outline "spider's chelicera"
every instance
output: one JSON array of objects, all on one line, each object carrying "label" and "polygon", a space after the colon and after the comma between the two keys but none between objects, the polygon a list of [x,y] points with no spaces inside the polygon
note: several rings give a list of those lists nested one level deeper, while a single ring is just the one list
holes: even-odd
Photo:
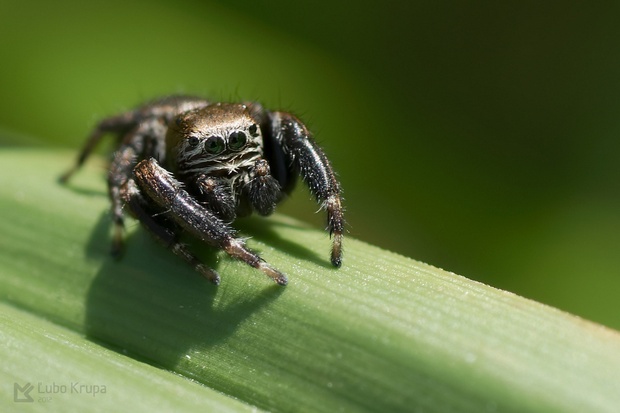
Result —
[{"label": "spider's chelicera", "polygon": [[249,249],[231,226],[236,217],[245,216],[255,211],[262,215],[270,215],[279,201],[292,190],[299,174],[327,213],[327,228],[333,239],[331,262],[338,268],[341,264],[344,220],[340,185],[327,158],[304,125],[293,115],[283,112],[270,112],[257,103],[213,103],[196,97],[172,96],[155,101],[128,112],[102,120],[92,133],[80,154],[75,167],[61,177],[64,182],[83,164],[103,135],[110,133],[118,135],[118,147],[113,156],[108,175],[109,192],[115,229],[112,250],[118,256],[122,250],[123,214],[124,206],[157,239],[215,284],[219,283],[219,274],[203,263],[178,239],[186,231],[208,244],[262,271],[278,284],[285,285],[288,278]]}]

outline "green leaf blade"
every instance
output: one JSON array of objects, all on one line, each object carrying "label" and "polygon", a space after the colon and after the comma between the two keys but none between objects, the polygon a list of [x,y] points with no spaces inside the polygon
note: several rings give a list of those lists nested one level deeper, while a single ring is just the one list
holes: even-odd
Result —
[{"label": "green leaf blade", "polygon": [[[6,391],[0,392],[0,403],[4,411],[18,411],[13,409],[44,406],[59,411],[114,411],[119,410],[137,412],[168,411],[198,411],[243,412],[256,411],[255,407],[250,406],[178,376],[123,356],[100,345],[84,339],[78,334],[10,305],[0,302],[0,323],[3,327],[1,333],[0,357],[3,361],[0,371]],[[16,384],[22,389],[29,383],[34,387],[27,395],[6,390]],[[16,401],[16,397],[26,401]]]},{"label": "green leaf blade", "polygon": [[268,219],[252,218],[238,222],[243,236],[254,236],[249,242],[268,262],[289,275],[290,284],[281,288],[253,269],[194,244],[194,248],[223,275],[220,287],[211,286],[171,253],[153,241],[135,222],[129,220],[126,255],[118,262],[109,257],[109,222],[102,170],[86,167],[69,186],[59,186],[55,179],[71,162],[70,156],[54,152],[13,150],[0,154],[0,163],[24,176],[19,183],[3,175],[0,185],[0,206],[6,213],[0,230],[11,237],[1,239],[0,299],[10,306],[20,308],[184,376],[251,406],[271,411],[380,411],[477,412],[483,410],[548,412],[613,411],[620,402],[620,334],[543,305],[348,238],[343,268],[335,270],[329,263],[327,234],[280,215]]}]

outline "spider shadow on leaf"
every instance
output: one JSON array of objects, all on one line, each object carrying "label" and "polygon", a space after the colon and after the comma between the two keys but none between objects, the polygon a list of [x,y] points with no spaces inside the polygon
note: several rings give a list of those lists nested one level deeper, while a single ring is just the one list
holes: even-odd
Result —
[{"label": "spider shadow on leaf", "polygon": [[186,365],[186,355],[198,349],[204,359],[209,357],[209,349],[222,341],[234,338],[237,328],[244,320],[272,304],[286,289],[273,284],[259,273],[241,263],[236,263],[216,252],[204,257],[207,264],[219,270],[222,276],[222,285],[215,286],[202,277],[184,262],[155,241],[141,228],[129,228],[124,256],[118,261],[109,255],[111,218],[106,212],[99,220],[86,247],[89,259],[101,260],[101,266],[94,278],[87,295],[85,323],[88,337],[94,341],[133,357],[175,371],[179,371],[178,365]]},{"label": "spider shadow on leaf", "polygon": [[293,227],[298,230],[298,227],[280,220],[277,220],[255,216],[251,216],[236,221],[234,225],[240,232],[240,237],[248,236],[269,245],[290,255],[308,261],[325,268],[333,269],[334,267],[329,261],[327,253],[323,254],[319,254],[301,243],[295,242],[292,238],[283,237],[278,229],[284,227]]},{"label": "spider shadow on leaf", "polygon": [[83,186],[71,183],[65,183],[60,179],[58,179],[58,182],[74,193],[82,196],[95,197],[106,197],[108,196],[106,192],[102,190],[98,190],[90,188],[86,186]]}]

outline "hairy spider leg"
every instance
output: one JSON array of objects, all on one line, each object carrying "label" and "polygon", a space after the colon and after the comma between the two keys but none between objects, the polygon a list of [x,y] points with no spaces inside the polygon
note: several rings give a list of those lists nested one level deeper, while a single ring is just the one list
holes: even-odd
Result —
[{"label": "hairy spider leg", "polygon": [[334,266],[340,267],[342,263],[342,242],[344,227],[343,206],[340,185],[332,168],[325,154],[316,143],[307,129],[296,117],[288,113],[280,112],[272,112],[271,117],[272,134],[282,146],[289,165],[293,165],[299,172],[302,178],[316,199],[327,212],[327,228],[333,239],[331,261]]},{"label": "hairy spider leg", "polygon": [[153,237],[188,263],[198,272],[210,281],[216,285],[220,283],[220,278],[218,273],[198,259],[188,248],[188,246],[178,241],[179,233],[180,228],[166,218],[165,214],[155,214],[149,207],[148,201],[138,188],[134,178],[132,178],[125,184],[124,198],[128,207],[135,218],[139,220],[142,224]]},{"label": "hairy spider leg", "polygon": [[136,149],[130,145],[126,145],[114,153],[113,159],[110,165],[108,176],[108,190],[111,203],[111,209],[113,224],[113,234],[111,251],[112,255],[118,258],[122,255],[123,249],[123,237],[124,225],[123,204],[124,200],[128,198],[127,192],[128,188],[127,186],[128,182],[127,178],[135,166],[136,160]]},{"label": "hairy spider leg", "polygon": [[209,104],[206,100],[200,98],[188,96],[171,96],[156,100],[140,108],[107,118],[101,121],[89,136],[86,141],[73,167],[66,172],[59,178],[61,183],[66,183],[70,178],[84,163],[105,135],[110,133],[116,135],[119,142],[129,131],[137,126],[140,122],[155,119],[165,120],[166,117],[170,117],[170,113],[179,113],[199,107],[205,106]]},{"label": "hairy spider leg", "polygon": [[123,137],[123,143],[114,154],[109,170],[108,179],[108,185],[109,195],[112,206],[112,217],[114,225],[114,230],[112,244],[112,254],[117,257],[121,255],[123,248],[123,234],[124,226],[123,205],[129,198],[127,193],[128,189],[127,184],[140,155],[145,152],[145,145],[152,145],[159,138],[165,135],[165,130],[166,126],[162,120],[158,118],[152,118],[142,122],[136,126]]},{"label": "hairy spider leg", "polygon": [[142,193],[156,204],[171,219],[188,232],[210,245],[223,250],[232,257],[243,261],[249,265],[260,270],[280,285],[287,285],[287,280],[286,276],[268,264],[255,253],[247,248],[243,240],[235,237],[235,233],[233,229],[210,211],[202,206],[182,188],[182,184],[174,178],[170,172],[160,166],[154,158],[148,158],[138,163],[134,170],[135,179]]},{"label": "hairy spider leg", "polygon": [[135,112],[130,112],[102,120],[89,137],[80,153],[74,166],[59,178],[61,182],[66,183],[70,178],[84,163],[101,140],[107,134],[116,134],[118,140],[124,139],[125,143],[114,153],[108,176],[108,191],[112,206],[112,215],[114,226],[111,253],[118,258],[122,254],[123,240],[123,225],[122,198],[123,188],[135,165],[137,156],[143,149],[143,136],[139,132],[140,126],[136,127]]},{"label": "hairy spider leg", "polygon": [[101,121],[89,136],[86,141],[73,167],[63,174],[60,178],[60,182],[66,183],[75,172],[79,170],[105,135],[109,133],[113,133],[121,136],[133,126],[135,122],[134,115],[130,112],[116,116],[107,118]]}]

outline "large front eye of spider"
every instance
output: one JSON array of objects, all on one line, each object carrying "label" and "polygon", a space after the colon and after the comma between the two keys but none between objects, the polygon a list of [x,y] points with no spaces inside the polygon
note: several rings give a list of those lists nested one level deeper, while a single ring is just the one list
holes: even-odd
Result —
[{"label": "large front eye of spider", "polygon": [[210,154],[216,155],[220,153],[224,150],[226,146],[223,138],[219,136],[214,135],[207,138],[204,145],[206,152]]},{"label": "large front eye of spider", "polygon": [[242,149],[246,144],[247,142],[247,138],[246,134],[242,131],[237,131],[231,133],[228,138],[228,145],[230,149],[234,151],[238,151]]}]

